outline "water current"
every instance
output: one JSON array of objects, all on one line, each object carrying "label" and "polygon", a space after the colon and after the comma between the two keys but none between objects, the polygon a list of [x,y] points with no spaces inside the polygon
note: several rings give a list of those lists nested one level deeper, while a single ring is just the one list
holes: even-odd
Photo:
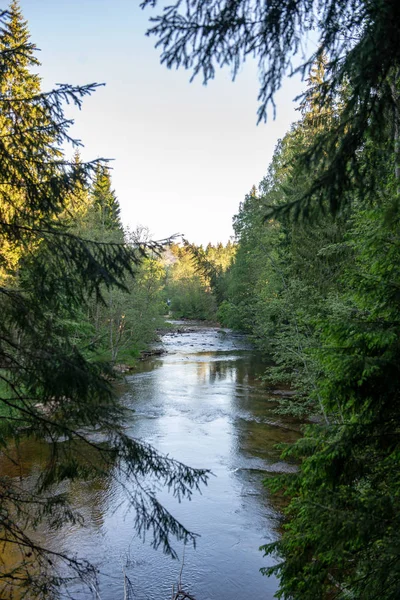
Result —
[{"label": "water current", "polygon": [[[127,378],[121,393],[123,402],[134,411],[127,427],[128,434],[152,444],[156,449],[193,467],[206,468],[213,472],[207,485],[189,501],[177,502],[163,489],[157,497],[188,529],[199,534],[196,548],[185,546],[182,585],[198,600],[271,600],[277,588],[277,580],[260,575],[259,568],[272,564],[272,558],[264,558],[259,546],[276,538],[279,525],[279,516],[262,482],[270,474],[294,468],[280,461],[276,443],[283,441],[292,441],[298,436],[296,424],[287,419],[283,421],[274,414],[274,405],[258,378],[263,368],[246,338],[231,331],[185,322],[183,333],[168,333],[162,340],[166,353],[142,362],[137,370]],[[143,543],[135,534],[132,524],[134,517],[127,509],[127,504],[117,484],[111,480],[72,485],[70,491],[74,502],[85,518],[85,527],[64,528],[61,532],[42,532],[46,544],[77,554],[96,564],[100,570],[98,591],[92,593],[86,588],[70,588],[73,599],[124,600],[123,572],[130,578],[134,600],[170,600],[172,587],[178,581],[181,563],[152,548],[148,538]],[[182,543],[173,542],[180,560],[184,556]]]}]

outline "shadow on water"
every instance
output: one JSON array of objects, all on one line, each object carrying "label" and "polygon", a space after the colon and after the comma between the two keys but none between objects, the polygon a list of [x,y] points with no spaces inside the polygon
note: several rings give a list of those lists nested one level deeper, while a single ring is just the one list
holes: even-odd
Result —
[{"label": "shadow on water", "polygon": [[[178,503],[162,489],[157,496],[186,527],[200,534],[196,549],[186,547],[183,581],[198,600],[233,600],[237,598],[271,600],[277,588],[277,581],[261,576],[259,569],[272,561],[263,557],[258,548],[276,537],[278,516],[262,483],[267,475],[294,468],[282,462],[274,445],[282,441],[291,442],[298,437],[297,424],[274,415],[273,403],[261,386],[258,376],[262,373],[262,365],[246,339],[229,331],[192,324],[186,333],[165,335],[163,339],[166,355],[142,362],[121,388],[123,402],[134,411],[126,426],[129,434],[152,444],[156,449],[192,466],[210,469],[213,474],[207,486],[189,502]],[[82,556],[95,563],[100,570],[99,593],[102,600],[123,599],[123,568],[133,584],[134,598],[138,600],[168,600],[179,575],[180,564],[150,547],[149,540],[144,543],[135,536],[132,524],[134,519],[115,480],[111,476],[97,481],[69,485],[70,496],[85,518],[85,527],[37,532],[43,542]],[[27,450],[25,478],[33,476],[44,459],[45,449],[31,444]],[[72,587],[72,598],[91,598],[90,591]],[[3,473],[12,467],[0,462]],[[175,543],[178,554],[182,556],[183,548]]]}]

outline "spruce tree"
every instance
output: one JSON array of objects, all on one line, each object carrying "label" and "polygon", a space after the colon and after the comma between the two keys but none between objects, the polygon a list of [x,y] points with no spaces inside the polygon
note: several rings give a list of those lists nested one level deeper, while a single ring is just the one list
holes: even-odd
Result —
[{"label": "spruce tree", "polygon": [[[302,440],[285,451],[285,457],[299,461],[298,473],[280,477],[269,485],[270,489],[284,491],[291,498],[281,539],[265,546],[265,550],[279,560],[273,567],[264,571],[280,576],[279,598],[305,600],[336,599],[393,600],[399,597],[400,581],[399,549],[400,545],[400,486],[398,465],[400,444],[398,391],[399,385],[399,269],[398,216],[389,223],[384,217],[387,206],[383,204],[367,211],[359,210],[353,216],[345,241],[353,252],[341,272],[342,294],[327,299],[325,319],[319,316],[320,348],[314,355],[320,368],[317,387],[330,422],[307,425]],[[386,200],[390,204],[392,200],[389,194]]]},{"label": "spruce tree", "polygon": [[[0,125],[1,145],[4,153],[12,155],[14,159],[24,160],[23,147],[20,143],[22,136],[29,136],[24,124],[32,120],[37,123],[41,117],[33,108],[30,103],[22,101],[32,97],[40,92],[40,81],[37,75],[31,73],[30,68],[37,67],[39,63],[33,53],[34,48],[29,42],[29,33],[26,22],[23,18],[18,3],[14,0],[9,7],[9,18],[2,23],[0,42],[0,52],[7,60],[2,61],[2,69],[0,85],[1,102]],[[6,235],[1,235],[1,241],[2,253],[1,278],[11,275],[16,266],[21,255],[22,245],[25,240],[23,235],[14,240]],[[24,197],[14,185],[8,192],[1,204],[1,212],[3,219],[10,223],[17,223],[24,210]],[[20,106],[10,104],[17,98]],[[9,162],[7,168],[13,168]]]},{"label": "spruce tree", "polygon": [[297,395],[281,401],[279,410],[313,417],[297,444],[286,447],[284,459],[297,461],[297,471],[266,482],[268,489],[286,494],[290,500],[279,539],[263,548],[277,560],[273,567],[263,572],[280,576],[279,598],[305,600],[398,598],[400,572],[398,563],[400,503],[398,471],[392,467],[399,458],[398,397],[399,300],[398,243],[399,218],[395,206],[397,185],[391,143],[387,144],[384,153],[368,139],[358,159],[367,165],[376,152],[381,157],[374,174],[381,183],[380,195],[369,210],[362,207],[363,199],[356,194],[352,201],[353,210],[335,217],[315,209],[312,221],[300,222],[287,214],[265,221],[265,205],[276,206],[299,194],[314,174],[299,171],[297,157],[305,146],[312,144],[314,136],[334,126],[342,106],[340,97],[330,108],[318,99],[324,80],[321,64],[312,70],[301,111],[303,116],[279,144],[267,177],[241,206],[235,222],[239,246],[232,272],[231,300],[242,312],[236,311],[274,362],[266,371],[268,383],[291,383]]},{"label": "spruce tree", "polygon": [[[168,486],[172,493],[180,497],[190,494],[206,476],[204,471],[191,469],[169,458],[159,455],[153,448],[126,435],[122,426],[125,413],[116,399],[110,382],[112,374],[107,364],[78,348],[66,325],[69,314],[73,319],[94,297],[101,302],[104,290],[114,286],[124,290],[126,274],[132,273],[141,253],[161,247],[151,242],[136,248],[119,243],[89,240],[80,236],[65,217],[76,189],[87,189],[97,167],[97,162],[86,164],[66,160],[59,148],[68,141],[76,144],[69,134],[70,123],[65,117],[62,104],[66,100],[80,107],[83,97],[97,89],[97,84],[82,86],[62,85],[48,92],[42,92],[38,78],[30,71],[37,63],[27,28],[17,3],[13,1],[9,11],[1,13],[0,46],[0,234],[2,241],[0,252],[1,279],[0,302],[2,317],[0,324],[0,444],[2,453],[18,465],[19,453],[14,451],[20,439],[32,438],[47,443],[47,464],[33,486],[20,486],[18,480],[0,476],[0,535],[4,548],[11,548],[17,561],[11,569],[3,568],[0,575],[3,597],[11,597],[13,585],[25,586],[28,597],[55,597],[65,582],[54,569],[54,562],[62,562],[83,579],[94,574],[93,568],[82,559],[43,547],[30,533],[43,521],[50,527],[79,522],[79,515],[73,514],[66,495],[60,492],[59,482],[114,473],[130,483],[126,491],[133,508],[137,510],[134,526],[139,533],[149,530],[154,534],[153,544],[173,554],[170,535],[189,541],[194,537],[162,507],[151,489],[143,485],[143,480],[149,473]],[[103,440],[100,445],[91,434],[101,430]],[[99,456],[95,461],[85,447]]]},{"label": "spruce tree", "polygon": [[109,169],[106,165],[98,164],[96,171],[92,188],[92,202],[94,210],[98,215],[100,225],[103,230],[121,230],[120,207],[115,193],[111,186],[111,178]]},{"label": "spruce tree", "polygon": [[65,203],[66,204],[64,213],[60,215],[60,220],[65,220],[78,228],[87,218],[91,206],[90,195],[90,188],[91,182],[87,182],[82,176],[85,167],[82,163],[81,155],[78,148],[76,148],[73,155],[72,162],[73,170],[76,181],[73,191],[70,194]]}]

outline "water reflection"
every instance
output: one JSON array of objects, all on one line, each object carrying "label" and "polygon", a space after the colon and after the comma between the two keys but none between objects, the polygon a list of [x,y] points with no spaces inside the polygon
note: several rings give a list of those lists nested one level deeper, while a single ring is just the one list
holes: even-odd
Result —
[{"label": "water reflection", "polygon": [[[126,406],[134,410],[127,427],[128,434],[151,443],[159,450],[194,467],[210,468],[213,473],[208,486],[190,502],[179,504],[161,489],[158,498],[190,529],[201,534],[196,549],[186,548],[183,580],[199,600],[232,600],[236,598],[272,599],[277,587],[275,580],[260,576],[259,569],[267,563],[257,548],[276,536],[276,512],[270,504],[262,482],[266,474],[291,467],[279,461],[279,452],[273,447],[277,442],[293,440],[298,434],[290,421],[279,422],[273,412],[273,406],[257,380],[261,367],[244,337],[212,328],[200,329],[193,327],[193,331],[179,335],[168,335],[163,339],[168,354],[141,364],[132,376],[128,377],[122,396]],[[119,487],[111,474],[85,484],[71,484],[69,491],[75,505],[85,516],[85,529],[76,527],[56,532],[39,532],[46,543],[78,554],[96,563],[100,569],[99,593],[102,600],[123,599],[122,567],[132,581],[136,600],[157,600],[170,598],[172,584],[176,582],[179,574],[179,565],[134,536],[133,519]],[[24,478],[39,468],[45,449],[30,446]],[[90,591],[71,587],[72,598],[90,598]]]}]

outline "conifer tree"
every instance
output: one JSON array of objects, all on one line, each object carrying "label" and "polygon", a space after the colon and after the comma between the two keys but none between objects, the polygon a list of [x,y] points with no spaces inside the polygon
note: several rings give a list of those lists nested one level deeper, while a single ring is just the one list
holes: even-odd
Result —
[{"label": "conifer tree", "polygon": [[317,135],[327,131],[335,118],[335,105],[332,97],[324,101],[324,96],[327,74],[327,65],[328,61],[326,55],[322,54],[317,57],[316,61],[311,68],[307,81],[306,91],[303,95],[298,109],[301,113],[302,117],[296,129],[297,135],[301,129],[304,133],[303,144],[310,146]]},{"label": "conifer tree", "polygon": [[[13,99],[27,99],[39,93],[40,89],[40,81],[38,77],[30,72],[30,68],[38,66],[39,62],[32,53],[34,48],[29,42],[29,34],[26,21],[24,21],[17,1],[15,0],[11,4],[9,10],[9,19],[2,23],[2,29],[0,39],[0,53],[11,60],[3,60],[0,87],[1,101],[0,126],[1,144],[6,152],[19,159],[23,159],[21,152],[22,148],[18,141],[22,134],[30,135],[25,131],[24,123],[39,118],[28,102],[21,102],[17,111],[15,106],[10,105]],[[1,239],[2,255],[1,276],[3,278],[12,273],[15,269],[21,254],[21,240],[11,240],[5,234]],[[23,208],[24,200],[23,195],[14,186],[13,191],[9,190],[7,197],[0,207],[2,217],[9,222],[17,222]]]},{"label": "conifer tree", "polygon": [[121,230],[120,209],[119,203],[115,194],[111,186],[111,178],[109,169],[106,165],[100,164],[97,166],[92,189],[92,201],[94,210],[98,213],[100,225],[103,230]]},{"label": "conifer tree", "polygon": [[[110,382],[111,372],[107,364],[78,348],[66,325],[68,315],[72,318],[94,297],[101,302],[103,290],[114,286],[124,290],[126,273],[132,273],[140,254],[150,249],[161,250],[160,244],[148,242],[136,248],[120,243],[95,241],[79,236],[65,217],[77,187],[88,188],[98,163],[79,163],[67,161],[59,150],[62,144],[73,141],[62,107],[65,100],[80,106],[83,98],[97,89],[97,84],[82,86],[62,85],[49,92],[42,92],[38,78],[29,71],[37,64],[27,28],[17,3],[13,2],[9,10],[0,14],[0,207],[1,265],[0,305],[2,316],[0,325],[0,445],[2,452],[18,465],[19,455],[15,450],[19,440],[32,437],[48,444],[48,463],[32,487],[23,486],[11,478],[0,476],[0,536],[4,548],[12,548],[17,564],[0,572],[2,597],[12,597],[14,585],[24,586],[29,598],[55,597],[65,581],[54,568],[54,562],[62,563],[83,579],[95,573],[85,560],[43,547],[29,532],[44,520],[49,528],[80,521],[57,484],[73,479],[90,478],[112,472],[130,482],[126,492],[137,515],[134,526],[138,532],[153,531],[153,544],[173,554],[170,534],[187,541],[194,538],[158,501],[153,491],[142,483],[147,474],[153,474],[179,497],[187,495],[205,478],[205,472],[191,469],[169,458],[161,456],[151,447],[129,437],[121,426],[124,412],[114,395]],[[103,440],[99,445],[90,434],[95,430],[102,432]],[[91,459],[84,446],[98,454],[98,460]]]},{"label": "conifer tree", "polygon": [[76,183],[73,190],[70,194],[66,201],[65,213],[61,214],[59,219],[65,219],[72,224],[78,225],[82,223],[87,216],[91,206],[89,188],[88,183],[83,180],[81,174],[84,170],[80,153],[77,147],[74,152],[71,164],[73,168],[74,175],[76,179]]},{"label": "conifer tree", "polygon": [[[40,63],[34,54],[35,47],[30,41],[30,36],[27,24],[23,17],[19,4],[17,0],[13,0],[8,9],[9,20],[3,22],[1,34],[1,51],[8,54],[12,59],[3,63],[2,79],[0,88],[2,95],[13,99],[20,98],[28,98],[40,92],[40,79],[38,75],[31,72],[31,67],[38,67]],[[27,104],[22,104],[21,109],[29,108]]]}]

